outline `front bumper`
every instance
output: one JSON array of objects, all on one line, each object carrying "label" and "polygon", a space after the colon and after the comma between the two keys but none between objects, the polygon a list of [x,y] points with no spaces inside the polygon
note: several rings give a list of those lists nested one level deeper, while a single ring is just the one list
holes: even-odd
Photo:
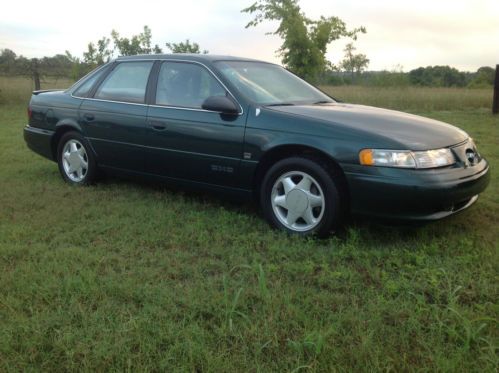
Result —
[{"label": "front bumper", "polygon": [[24,138],[27,145],[31,150],[38,154],[51,160],[55,160],[54,155],[52,149],[52,142],[54,131],[47,130],[34,127],[28,125],[24,127]]},{"label": "front bumper", "polygon": [[350,166],[345,172],[350,192],[352,213],[357,214],[408,220],[434,220],[443,218],[463,210],[472,205],[477,199],[479,194],[485,190],[490,180],[489,166],[485,159],[481,159],[476,165],[467,167],[451,167],[439,169],[421,170],[358,166]]}]

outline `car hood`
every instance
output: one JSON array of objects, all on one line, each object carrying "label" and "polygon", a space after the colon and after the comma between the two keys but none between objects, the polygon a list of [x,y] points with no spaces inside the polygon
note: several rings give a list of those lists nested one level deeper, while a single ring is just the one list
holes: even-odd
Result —
[{"label": "car hood", "polygon": [[468,137],[466,133],[458,128],[443,122],[401,112],[361,105],[338,103],[331,104],[280,106],[271,107],[280,112],[297,115],[328,122],[332,125],[347,127],[357,131],[367,132],[387,138],[406,147],[410,150],[428,150],[451,146],[465,141]]}]

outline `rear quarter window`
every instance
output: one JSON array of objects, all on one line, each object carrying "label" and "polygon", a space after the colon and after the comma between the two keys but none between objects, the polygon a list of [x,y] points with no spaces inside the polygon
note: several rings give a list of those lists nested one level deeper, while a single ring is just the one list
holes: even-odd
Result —
[{"label": "rear quarter window", "polygon": [[73,96],[78,97],[84,98],[87,97],[94,85],[104,74],[104,73],[109,69],[104,67],[94,73],[90,76],[73,92]]}]

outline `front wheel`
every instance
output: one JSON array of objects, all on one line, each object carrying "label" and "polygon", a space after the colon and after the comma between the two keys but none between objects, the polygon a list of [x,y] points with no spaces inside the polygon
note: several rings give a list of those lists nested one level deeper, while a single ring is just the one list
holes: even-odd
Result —
[{"label": "front wheel", "polygon": [[340,197],[336,183],[324,165],[311,159],[299,157],[292,157],[280,161],[270,168],[264,178],[261,190],[260,202],[265,216],[270,223],[275,227],[294,234],[304,235],[315,234],[319,236],[325,236],[339,225],[341,218]]},{"label": "front wheel", "polygon": [[66,182],[73,185],[88,185],[94,180],[96,171],[96,165],[94,157],[87,140],[80,134],[72,131],[65,134],[61,137],[58,146],[58,164],[61,175]]}]

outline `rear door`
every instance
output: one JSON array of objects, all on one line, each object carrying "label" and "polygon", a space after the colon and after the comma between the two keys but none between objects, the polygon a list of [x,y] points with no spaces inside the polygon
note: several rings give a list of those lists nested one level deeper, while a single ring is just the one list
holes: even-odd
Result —
[{"label": "rear door", "polygon": [[245,124],[245,114],[241,111],[239,115],[225,116],[217,112],[203,110],[201,106],[205,99],[211,96],[231,95],[221,82],[204,66],[195,62],[163,61],[160,67],[147,120],[145,143],[147,147],[146,166],[147,171],[153,174],[198,182],[221,185],[238,186],[238,173],[243,150],[243,143]]},{"label": "rear door", "polygon": [[149,77],[154,61],[124,61],[116,64],[112,70],[97,88],[95,88],[91,98],[85,99],[80,107],[79,114],[80,123],[84,127],[86,135],[97,154],[99,165],[134,171],[144,172],[144,153],[143,148],[145,140],[147,109],[145,99]]}]

